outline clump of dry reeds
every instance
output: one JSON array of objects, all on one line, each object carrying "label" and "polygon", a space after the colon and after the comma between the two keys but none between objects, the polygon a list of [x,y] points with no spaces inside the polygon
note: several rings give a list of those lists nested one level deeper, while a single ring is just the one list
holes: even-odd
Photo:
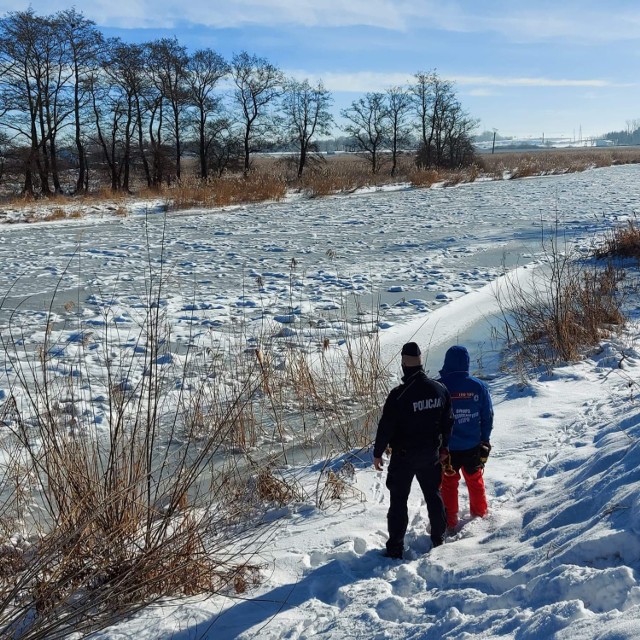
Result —
[{"label": "clump of dry reeds", "polygon": [[349,458],[340,463],[337,467],[325,469],[319,480],[319,489],[316,496],[316,503],[319,508],[324,508],[338,501],[356,499],[365,502],[366,498],[359,489],[354,486],[353,481],[356,471],[354,464]]},{"label": "clump of dry reeds", "polygon": [[349,193],[358,189],[384,183],[389,177],[385,174],[374,176],[366,164],[357,156],[347,155],[348,156],[333,157],[320,162],[312,163],[300,178],[291,177],[289,182],[292,187],[302,191],[310,197],[318,197],[341,193]]},{"label": "clump of dry reeds", "polygon": [[411,184],[417,187],[431,187],[432,185],[443,181],[441,173],[434,169],[422,169],[415,167],[409,174],[409,180]]},{"label": "clump of dry reeds", "polygon": [[[161,316],[151,303],[143,330],[147,374],[134,387],[119,383],[128,370],[109,364],[108,425],[106,434],[94,430],[92,412],[81,412],[73,398],[79,398],[84,384],[101,384],[79,376],[70,378],[53,374],[50,324],[45,332],[45,343],[25,361],[17,335],[3,335],[3,351],[16,372],[12,397],[3,405],[4,445],[0,476],[0,634],[23,638],[62,637],[65,633],[99,628],[115,617],[164,596],[219,592],[246,583],[255,569],[249,558],[259,546],[260,528],[250,524],[241,506],[230,501],[225,486],[213,472],[218,452],[236,426],[232,422],[242,397],[236,397],[206,419],[207,440],[200,437],[203,396],[197,393],[167,414],[163,390],[169,381],[157,363],[163,341]],[[240,538],[254,546],[250,555],[237,546]],[[97,347],[90,337],[82,347]],[[203,486],[202,474],[213,479]],[[167,451],[160,444],[169,442]]]},{"label": "clump of dry reeds", "polygon": [[579,360],[590,347],[595,346],[605,337],[622,328],[626,321],[622,308],[623,301],[618,290],[618,284],[624,277],[624,272],[609,263],[604,267],[594,263],[588,263],[580,260],[569,252],[561,251],[556,242],[545,248],[546,264],[539,269],[538,277],[524,287],[516,281],[511,281],[505,294],[499,298],[504,320],[504,334],[519,371],[524,371],[530,367],[544,367],[550,371],[557,363]]},{"label": "clump of dry reeds", "polygon": [[159,190],[158,195],[166,199],[170,209],[209,208],[226,206],[234,204],[282,200],[286,194],[286,184],[284,179],[272,173],[250,172],[245,175],[230,175],[203,181],[192,179],[185,179],[170,187],[166,187]]},{"label": "clump of dry reeds", "polygon": [[640,258],[640,230],[634,220],[629,220],[625,226],[619,226],[606,235],[602,244],[594,250],[595,257],[599,259],[616,258]]}]

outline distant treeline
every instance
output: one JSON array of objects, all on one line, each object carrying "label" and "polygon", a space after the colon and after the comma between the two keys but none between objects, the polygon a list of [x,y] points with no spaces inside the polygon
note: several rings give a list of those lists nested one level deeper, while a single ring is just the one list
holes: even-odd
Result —
[{"label": "distant treeline", "polygon": [[[151,188],[182,179],[185,154],[197,158],[197,175],[204,180],[229,170],[250,172],[254,153],[275,148],[295,151],[298,178],[303,175],[310,155],[321,147],[321,141],[338,130],[331,111],[333,97],[323,84],[289,78],[267,59],[242,51],[227,60],[210,48],[190,52],[174,37],[134,45],[117,38],[105,38],[93,22],[73,8],[43,17],[30,10],[7,13],[0,21],[0,181],[19,178],[22,193],[44,195],[63,191],[62,172],[73,171],[73,192],[87,192],[90,170],[106,175],[112,191],[130,191],[134,177]],[[406,86],[368,93],[341,111],[344,148],[361,154],[374,174],[380,171],[382,152],[394,174],[397,154],[411,144],[416,151],[416,164],[422,168],[454,168],[469,164],[473,158],[472,133],[477,124],[462,108],[452,83],[431,72],[417,72]]]},{"label": "distant treeline", "polygon": [[603,136],[604,138],[612,141],[618,145],[640,145],[640,119],[636,119],[627,121],[627,128],[624,130],[608,132]]}]

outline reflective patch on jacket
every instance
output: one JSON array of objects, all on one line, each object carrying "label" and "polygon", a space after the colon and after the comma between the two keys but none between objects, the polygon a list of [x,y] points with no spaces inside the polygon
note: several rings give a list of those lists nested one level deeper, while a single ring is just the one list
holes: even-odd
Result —
[{"label": "reflective patch on jacket", "polygon": [[420,411],[428,410],[437,408],[441,408],[443,405],[443,400],[440,396],[436,398],[429,398],[413,402],[413,409],[414,413]]},{"label": "reflective patch on jacket", "polygon": [[452,401],[457,400],[462,401],[466,401],[464,400],[470,401],[479,402],[479,394],[475,393],[471,391],[455,391],[451,393],[451,397]]}]

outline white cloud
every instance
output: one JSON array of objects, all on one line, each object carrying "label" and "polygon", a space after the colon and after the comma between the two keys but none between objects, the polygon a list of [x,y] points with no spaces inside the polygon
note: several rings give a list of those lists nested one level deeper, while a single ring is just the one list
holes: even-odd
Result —
[{"label": "white cloud", "polygon": [[[498,33],[508,41],[529,42],[563,39],[596,42],[626,39],[637,39],[640,32],[640,7],[630,0],[609,0],[605,3],[597,0],[565,1],[539,0],[532,6],[531,0],[496,0],[480,3],[475,0],[363,0],[239,0],[226,1],[194,0],[185,3],[174,0],[127,0],[121,3],[110,0],[95,0],[80,7],[81,12],[100,26],[131,28],[156,27],[173,28],[179,23],[190,23],[217,28],[255,25],[267,28],[284,25],[298,25],[308,27],[333,27],[370,26],[399,31],[410,30],[427,32],[431,29],[467,33]],[[30,5],[38,14],[47,14],[70,7],[70,0],[0,0],[0,15],[13,11],[26,10]]]},{"label": "white cloud", "polygon": [[354,93],[377,92],[383,92],[394,86],[403,86],[409,84],[413,74],[405,73],[362,72],[344,73],[327,72],[322,74],[310,74],[301,70],[287,70],[285,74],[301,80],[307,78],[313,85],[321,80],[326,88],[332,92],[349,92]]},{"label": "white cloud", "polygon": [[[458,86],[477,87],[466,92],[471,95],[496,95],[489,87],[507,87],[592,88],[619,87],[623,85],[613,83],[607,80],[592,78],[579,79],[536,77],[512,77],[455,75],[439,74],[444,78],[451,80]],[[384,91],[393,86],[405,86],[413,81],[413,73],[352,72],[344,73],[329,72],[322,74],[309,74],[302,70],[286,70],[287,75],[300,79],[308,79],[312,84],[321,80],[327,89],[333,92],[349,92],[356,93]]]},{"label": "white cloud", "polygon": [[461,85],[468,85],[528,87],[603,87],[618,86],[606,80],[596,79],[560,79],[541,77],[506,77],[484,76],[452,76],[450,79]]},{"label": "white cloud", "polygon": [[402,14],[409,20],[412,14],[416,20],[424,19],[429,26],[446,31],[470,33],[497,32],[507,41],[520,42],[537,42],[561,39],[586,42],[601,42],[631,39],[637,40],[640,32],[640,6],[632,0],[609,0],[605,3],[598,0],[537,0],[534,4],[527,0],[497,0],[480,3],[475,0],[451,0],[437,4],[430,1],[407,4]]},{"label": "white cloud", "polygon": [[[320,3],[313,0],[233,0],[229,2],[202,0],[179,2],[175,0],[128,0],[122,3],[109,0],[96,0],[81,7],[82,13],[100,26],[131,28],[158,27],[170,28],[185,22],[211,27],[237,27],[251,24],[266,27],[288,24],[307,26],[335,27],[363,25],[402,30],[406,25],[404,14],[393,0],[325,0]],[[49,14],[69,7],[69,2],[65,0],[0,0],[0,14],[12,11],[26,10],[30,5],[37,14]]]},{"label": "white cloud", "polygon": [[467,91],[467,95],[475,97],[491,97],[499,95],[499,92],[486,88],[478,88],[476,89],[472,89]]}]

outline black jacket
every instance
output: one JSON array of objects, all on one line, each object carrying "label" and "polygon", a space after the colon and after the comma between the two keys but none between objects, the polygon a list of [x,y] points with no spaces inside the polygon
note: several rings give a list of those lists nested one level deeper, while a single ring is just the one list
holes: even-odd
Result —
[{"label": "black jacket", "polygon": [[373,457],[381,457],[388,444],[394,450],[406,450],[410,451],[421,450],[434,452],[442,446],[448,446],[449,438],[454,420],[449,392],[444,385],[428,377],[421,367],[414,373],[402,378],[403,383],[391,390],[386,400],[378,426],[374,449]]}]

